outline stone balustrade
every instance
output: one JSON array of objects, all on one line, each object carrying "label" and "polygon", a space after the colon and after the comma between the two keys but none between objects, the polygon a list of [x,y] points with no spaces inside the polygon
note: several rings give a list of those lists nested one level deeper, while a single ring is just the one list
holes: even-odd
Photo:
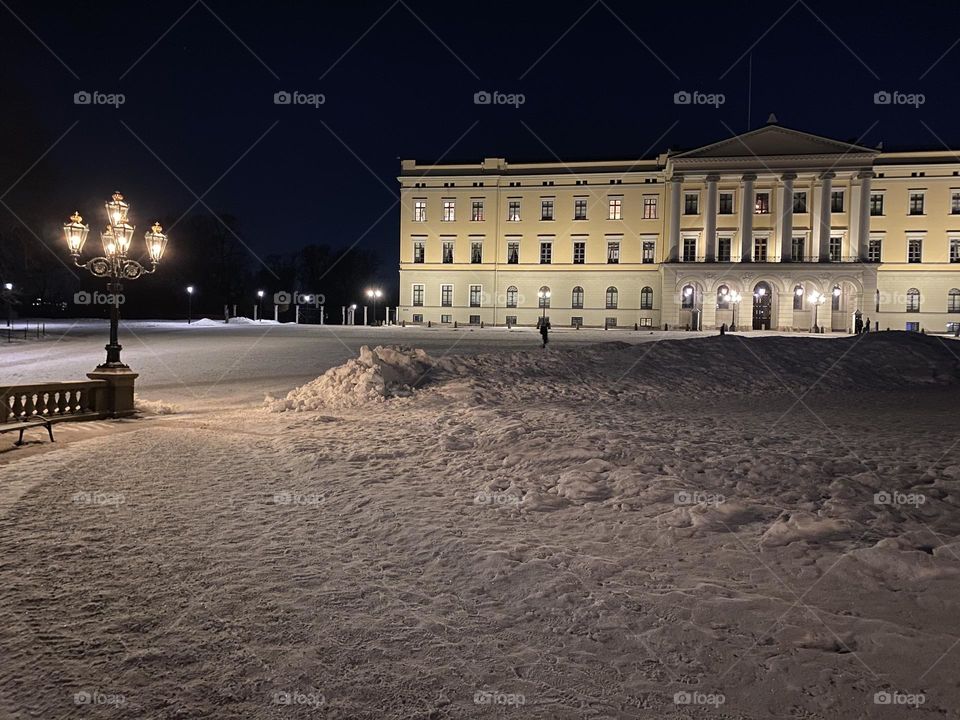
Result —
[{"label": "stone balustrade", "polygon": [[0,386],[0,423],[39,417],[51,420],[76,420],[95,419],[111,416],[111,409],[109,403],[109,382],[105,380],[86,380],[44,383],[8,386]]}]

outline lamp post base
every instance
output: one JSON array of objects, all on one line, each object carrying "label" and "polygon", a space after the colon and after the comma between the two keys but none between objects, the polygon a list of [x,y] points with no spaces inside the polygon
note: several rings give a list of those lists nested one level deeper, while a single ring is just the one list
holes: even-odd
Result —
[{"label": "lamp post base", "polygon": [[132,372],[128,366],[122,364],[118,365],[103,364],[99,366],[91,373],[87,373],[87,377],[93,380],[103,380],[107,382],[107,387],[102,398],[98,401],[96,409],[106,417],[116,418],[129,416],[135,414],[134,401],[134,386],[138,373]]}]

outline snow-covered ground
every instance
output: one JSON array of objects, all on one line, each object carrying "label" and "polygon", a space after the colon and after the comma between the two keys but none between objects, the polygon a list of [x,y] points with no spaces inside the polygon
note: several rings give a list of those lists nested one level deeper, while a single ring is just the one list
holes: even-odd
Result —
[{"label": "snow-covered ground", "polygon": [[[147,377],[150,352],[124,350],[152,401],[187,400],[187,411],[125,424],[126,430],[38,454],[5,453],[0,468],[0,716],[76,718],[806,718],[958,718],[960,691],[955,678],[960,649],[960,461],[957,457],[958,343],[896,332],[846,338],[731,336],[673,340],[627,332],[556,333],[550,351],[539,350],[533,332],[346,330],[340,349],[320,331],[276,327],[247,353],[256,378],[238,387],[232,375],[208,395],[238,406],[218,411]],[[196,390],[211,374],[212,358],[235,358],[257,338],[246,328],[223,327],[216,341],[165,325],[147,333],[146,344]],[[70,340],[70,359],[37,360],[66,371],[91,340]],[[406,348],[376,350],[381,337]]]}]

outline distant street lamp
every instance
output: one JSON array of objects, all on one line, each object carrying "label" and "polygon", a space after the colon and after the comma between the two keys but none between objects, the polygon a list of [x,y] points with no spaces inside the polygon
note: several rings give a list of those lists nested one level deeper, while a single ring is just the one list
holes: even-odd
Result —
[{"label": "distant street lamp", "polygon": [[815,290],[807,297],[813,306],[814,310],[813,331],[818,333],[818,309],[826,300],[826,295],[820,292]]},{"label": "distant street lamp", "polygon": [[257,290],[258,303],[257,310],[258,320],[262,322],[262,301],[265,294],[264,290]]},{"label": "distant street lamp", "polygon": [[373,303],[373,324],[377,325],[377,303],[384,293],[378,288],[371,289],[369,287],[366,291],[367,297],[372,299]]},{"label": "distant street lamp", "polygon": [[538,297],[540,301],[539,303],[542,309],[541,326],[545,321],[545,312],[547,308],[548,302],[551,296],[551,291],[548,289],[542,289],[537,291]]},{"label": "distant street lamp", "polygon": [[7,328],[11,327],[12,323],[12,292],[14,287],[13,283],[7,282],[3,284],[4,292],[4,297],[7,308]]},{"label": "distant street lamp", "polygon": [[742,296],[740,292],[736,291],[731,291],[728,295],[729,302],[732,304],[732,313],[731,332],[736,331],[736,324],[737,320],[739,303],[741,302]]},{"label": "distant street lamp", "polygon": [[192,296],[195,288],[191,285],[186,287],[186,291],[188,295],[188,325],[192,323]]},{"label": "distant street lamp", "polygon": [[97,369],[129,369],[120,359],[121,346],[118,341],[120,293],[124,289],[121,280],[135,280],[143,275],[155,272],[164,252],[168,239],[158,222],[145,235],[146,248],[150,263],[149,270],[141,262],[127,258],[135,228],[128,223],[129,204],[125,202],[121,193],[115,192],[105,206],[109,222],[101,235],[104,256],[95,257],[86,262],[80,262],[80,256],[89,231],[89,226],[83,224],[81,215],[75,212],[63,227],[65,238],[76,266],[88,269],[94,276],[108,278],[107,292],[111,294],[110,337],[109,344],[105,346],[107,353],[106,362]]},{"label": "distant street lamp", "polygon": [[354,326],[355,322],[355,311],[358,306],[354,303],[349,306],[350,313],[349,314],[349,324]]}]

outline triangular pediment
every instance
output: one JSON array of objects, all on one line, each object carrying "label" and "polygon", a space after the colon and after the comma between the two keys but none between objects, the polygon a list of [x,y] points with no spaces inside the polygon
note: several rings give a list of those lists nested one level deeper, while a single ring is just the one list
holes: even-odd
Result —
[{"label": "triangular pediment", "polygon": [[835,154],[845,155],[878,154],[878,150],[815,135],[775,125],[768,125],[758,129],[692,150],[674,155],[672,159],[695,160],[700,159],[750,157],[804,156],[819,156]]}]

